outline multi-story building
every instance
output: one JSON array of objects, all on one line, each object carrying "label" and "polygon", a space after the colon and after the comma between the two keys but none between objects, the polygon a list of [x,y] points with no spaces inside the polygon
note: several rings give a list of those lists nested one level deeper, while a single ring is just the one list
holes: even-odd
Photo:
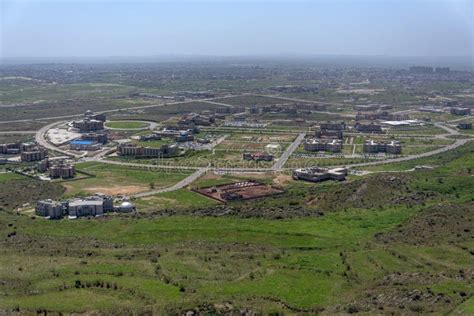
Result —
[{"label": "multi-story building", "polygon": [[15,154],[19,154],[23,152],[29,152],[37,150],[38,146],[34,143],[25,143],[18,142],[14,143],[10,143],[0,144],[0,154],[10,154],[14,155]]},{"label": "multi-story building", "polygon": [[460,129],[465,129],[463,130],[472,129],[472,123],[468,122],[462,122],[460,123],[456,126]]},{"label": "multi-story building", "polygon": [[121,144],[117,146],[117,153],[120,155],[125,156],[148,157],[169,157],[176,156],[178,152],[178,146],[174,145],[163,145],[160,147],[152,148],[154,147],[147,147],[139,146],[135,144],[128,143],[126,144]]},{"label": "multi-story building", "polygon": [[104,129],[104,122],[102,121],[97,120],[93,119],[85,118],[83,120],[75,121],[73,123],[73,127],[78,129],[82,132],[90,132],[99,131]]},{"label": "multi-story building", "polygon": [[408,115],[404,114],[393,114],[386,111],[378,111],[374,112],[358,112],[356,115],[356,121],[369,120],[406,120],[409,118]]},{"label": "multi-story building", "polygon": [[310,138],[312,139],[307,139],[304,143],[304,149],[308,151],[322,151],[337,152],[341,152],[342,148],[342,140],[338,139],[318,139]]},{"label": "multi-story building", "polygon": [[440,74],[449,74],[450,72],[450,68],[448,67],[436,67],[435,69],[435,73]]},{"label": "multi-story building", "polygon": [[325,122],[321,122],[320,125],[320,129],[323,130],[345,130],[346,126],[345,122],[343,121],[338,122],[336,121],[327,121]]},{"label": "multi-story building", "polygon": [[372,122],[368,123],[362,123],[358,122],[354,125],[354,129],[358,131],[358,132],[367,133],[382,133],[382,129],[381,125],[376,124]]},{"label": "multi-story building", "polygon": [[34,150],[21,152],[21,161],[26,162],[36,161],[40,161],[44,159],[48,156],[48,152],[47,149],[40,147],[36,147]]},{"label": "multi-story building", "polygon": [[305,168],[295,169],[293,172],[293,179],[298,180],[303,180],[313,182],[319,182],[327,180],[343,181],[347,175],[348,172],[346,168],[339,168],[331,169],[316,167]]},{"label": "multi-story building", "polygon": [[38,201],[35,209],[35,213],[40,216],[47,217],[48,217],[52,219],[59,219],[63,217],[65,213],[66,209],[65,205],[63,203],[49,199],[45,200]]},{"label": "multi-story building", "polygon": [[367,153],[379,153],[383,152],[393,154],[401,154],[401,152],[402,148],[400,142],[398,141],[393,140],[387,143],[381,141],[367,140],[366,142],[365,140],[363,147],[363,151]]},{"label": "multi-story building", "polygon": [[410,72],[416,74],[432,74],[433,72],[433,67],[425,66],[413,66],[409,68]]},{"label": "multi-story building", "polygon": [[84,115],[84,118],[88,118],[92,120],[96,120],[104,122],[106,121],[106,115],[104,114],[94,114],[91,110],[87,110]]},{"label": "multi-story building", "polygon": [[454,115],[470,115],[471,111],[470,108],[460,107],[454,107],[450,108],[450,113]]},{"label": "multi-story building", "polygon": [[50,167],[49,165],[49,172],[50,178],[60,178],[64,179],[73,178],[75,175],[75,169],[74,165],[68,164],[61,162],[57,163],[53,163]]},{"label": "multi-story building", "polygon": [[117,211],[118,212],[131,212],[135,210],[135,206],[131,202],[127,201],[122,202],[119,206],[114,207],[114,202],[112,197],[101,194],[96,194],[96,195],[83,198],[76,198],[60,202],[52,200],[51,199],[38,201],[36,207],[36,214],[40,216],[50,217],[52,219],[58,219],[67,215],[71,218],[74,218],[86,216],[100,216],[107,212]]}]

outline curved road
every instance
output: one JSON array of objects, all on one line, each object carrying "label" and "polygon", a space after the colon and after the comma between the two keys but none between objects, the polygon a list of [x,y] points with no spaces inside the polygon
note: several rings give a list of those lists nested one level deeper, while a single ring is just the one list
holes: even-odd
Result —
[{"label": "curved road", "polygon": [[[284,170],[284,166],[291,155],[298,147],[305,136],[305,133],[300,133],[293,142],[285,151],[274,165],[270,168],[228,168],[180,166],[160,165],[154,165],[135,163],[131,163],[102,159],[111,150],[102,151],[96,154],[94,157],[86,158],[85,161],[99,161],[103,163],[118,165],[148,168],[157,168],[173,170],[193,170],[194,172],[184,179],[169,187],[135,194],[134,197],[143,197],[161,193],[174,191],[186,187],[205,173],[209,171],[224,172],[276,172]],[[451,150],[463,145],[472,140],[474,138],[466,136],[466,138],[458,139],[453,143],[429,152],[408,156],[391,159],[349,165],[348,167],[358,167],[401,162],[427,157]],[[47,131],[53,127],[65,122],[63,120],[46,125],[36,132],[35,137],[38,144],[50,150],[61,153],[72,158],[83,158],[83,156],[63,150],[49,143],[45,136]],[[445,139],[449,139],[448,136],[459,135],[458,131],[440,123],[434,125],[445,130],[448,134],[436,135],[435,138]],[[136,108],[156,107],[160,105],[150,105]],[[99,113],[113,112],[118,110],[102,111]],[[175,102],[169,104],[193,102],[194,101],[187,101],[185,102]],[[77,115],[65,116],[59,118],[69,118]]]}]

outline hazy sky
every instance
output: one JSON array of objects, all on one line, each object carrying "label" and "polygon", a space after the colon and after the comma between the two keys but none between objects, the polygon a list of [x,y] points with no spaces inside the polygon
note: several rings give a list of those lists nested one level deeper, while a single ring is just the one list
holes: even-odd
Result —
[{"label": "hazy sky", "polygon": [[140,1],[70,1],[0,0],[0,57],[125,56],[142,56],[176,54],[221,55],[327,55],[455,56],[472,56],[474,49],[474,0],[396,0],[254,1],[217,1],[162,1],[158,0]]}]

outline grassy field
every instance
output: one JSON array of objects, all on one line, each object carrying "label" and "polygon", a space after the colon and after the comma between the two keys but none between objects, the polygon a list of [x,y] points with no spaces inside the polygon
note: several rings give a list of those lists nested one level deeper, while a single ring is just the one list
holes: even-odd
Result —
[{"label": "grassy field", "polygon": [[149,126],[149,124],[144,122],[130,121],[109,121],[107,122],[106,122],[105,126],[109,128],[120,129],[138,129],[145,128]]},{"label": "grassy field", "polygon": [[[247,309],[263,313],[282,312],[289,314],[322,312],[329,315],[347,313],[445,314],[457,309],[468,313],[473,310],[472,291],[472,223],[474,216],[472,196],[474,159],[471,144],[439,157],[440,168],[410,174],[400,173],[378,174],[362,177],[352,177],[345,183],[330,182],[319,184],[292,181],[286,174],[261,180],[283,183],[287,193],[277,197],[217,206],[212,201],[188,191],[182,190],[138,200],[136,204],[150,208],[149,214],[110,216],[98,220],[50,221],[13,214],[9,205],[0,214],[0,281],[0,310],[37,312],[48,311],[74,312],[99,311],[111,313],[153,312],[157,314],[173,314],[193,310],[213,314]],[[197,181],[198,186],[236,180],[234,175],[219,177],[208,175]],[[195,208],[228,210],[226,216],[190,216]],[[102,164],[88,163],[79,167],[92,172],[102,172]],[[149,181],[142,173],[127,177],[145,183]],[[4,176],[4,185],[22,181]],[[184,206],[190,210],[173,216],[175,209]],[[20,196],[15,203],[21,203],[27,196]]]},{"label": "grassy field", "polygon": [[76,168],[79,171],[83,171],[93,175],[80,179],[72,181],[65,181],[61,183],[66,189],[65,196],[85,195],[97,192],[114,195],[121,194],[128,194],[146,191],[153,189],[157,189],[169,186],[185,178],[190,173],[184,172],[174,172],[155,170],[140,169],[132,167],[121,166],[94,162],[95,163],[82,163],[77,165]]}]

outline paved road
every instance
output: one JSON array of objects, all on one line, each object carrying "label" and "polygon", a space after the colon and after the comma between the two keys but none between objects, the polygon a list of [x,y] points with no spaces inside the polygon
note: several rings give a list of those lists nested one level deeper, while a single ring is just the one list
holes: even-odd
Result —
[{"label": "paved road", "polygon": [[200,177],[209,170],[207,169],[209,168],[200,168],[186,178],[171,186],[166,188],[154,190],[146,192],[139,193],[132,195],[133,197],[140,198],[157,194],[162,193],[174,191],[181,189],[189,185]]},{"label": "paved road", "polygon": [[[185,101],[156,104],[139,106],[107,110],[100,111],[94,112],[98,114],[103,114],[117,112],[122,111],[135,110],[151,108],[155,107],[168,106],[180,104],[185,104],[195,102],[204,101],[202,102],[211,101],[215,99],[221,99],[219,98],[210,98],[206,99],[190,100]],[[77,117],[81,117],[85,114],[74,114],[72,115],[59,116],[51,117],[47,117],[31,119],[12,120],[8,121],[0,121],[0,124],[5,123],[27,122],[31,121],[58,120],[62,120]],[[222,103],[221,105],[230,106]],[[239,94],[235,96],[240,96]],[[219,102],[215,104],[220,104]]]},{"label": "paved road", "polygon": [[347,106],[347,104],[339,103],[335,102],[323,101],[319,101],[302,99],[292,98],[275,95],[255,94],[252,95],[256,96],[267,97],[272,98],[286,100],[296,102],[300,102],[318,104],[326,104],[340,106]]},{"label": "paved road", "polygon": [[217,102],[209,100],[197,100],[205,103],[207,103],[217,105],[228,107],[232,107],[233,105],[228,104],[219,102]]},{"label": "paved road", "polygon": [[[459,139],[454,143],[438,149],[432,151],[414,155],[397,158],[378,161],[374,162],[360,163],[347,165],[347,167],[358,167],[375,165],[395,163],[417,159],[427,157],[448,151],[456,148],[463,145],[472,140],[473,139]],[[331,166],[334,167],[341,167],[344,165],[339,165],[337,166]]]},{"label": "paved road", "polygon": [[6,135],[12,135],[29,134],[34,134],[38,131],[0,131],[0,136],[1,134]]},{"label": "paved road", "polygon": [[[453,143],[437,149],[432,151],[418,154],[409,156],[372,162],[353,164],[349,165],[349,167],[359,167],[375,165],[383,164],[387,164],[400,162],[423,158],[431,156],[451,150],[452,150],[465,144],[473,139],[472,137],[468,137],[470,138],[458,139]],[[436,135],[435,138],[446,139],[451,139],[447,136],[455,135],[459,135],[458,131],[444,125],[440,123],[435,123],[435,127],[436,126],[443,129],[448,132],[448,134]],[[341,167],[339,166],[333,166],[336,167]]]},{"label": "paved road", "polygon": [[306,133],[300,133],[296,138],[293,143],[289,146],[276,162],[272,166],[271,170],[278,171],[282,169],[284,165],[287,161],[290,156],[298,147],[299,146],[306,135]]},{"label": "paved road", "polygon": [[35,135],[35,139],[38,144],[50,150],[58,152],[70,157],[79,158],[82,156],[80,155],[65,151],[53,145],[46,140],[45,136],[47,131],[53,127],[62,123],[64,123],[64,121],[58,121],[60,122],[55,122],[47,125],[38,130]]}]

